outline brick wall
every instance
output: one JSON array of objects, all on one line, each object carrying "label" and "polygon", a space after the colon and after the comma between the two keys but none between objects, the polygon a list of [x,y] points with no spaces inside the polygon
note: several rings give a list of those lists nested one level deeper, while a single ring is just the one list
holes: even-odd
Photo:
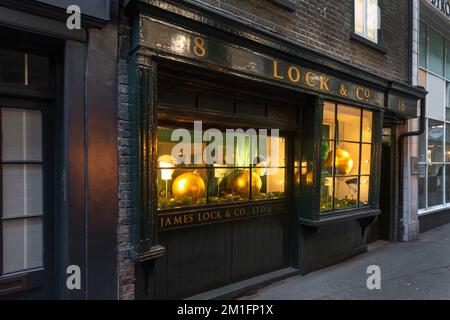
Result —
[{"label": "brick wall", "polygon": [[119,56],[118,77],[119,81],[118,92],[118,140],[119,162],[119,212],[118,235],[118,271],[119,299],[127,300],[134,299],[135,295],[135,265],[133,260],[129,258],[129,251],[131,243],[131,214],[133,209],[132,204],[132,194],[135,194],[137,189],[136,181],[133,181],[131,174],[137,164],[137,156],[133,153],[131,132],[131,128],[137,124],[131,120],[130,113],[129,80],[127,66],[130,47],[130,39],[131,31],[129,19],[121,12],[121,23],[119,29]]},{"label": "brick wall", "polygon": [[289,12],[273,4],[268,0],[197,0],[202,3],[213,6],[231,14],[247,20],[306,46],[315,48],[324,53],[367,70],[384,77],[401,81],[407,81],[408,64],[407,60],[408,50],[408,0],[383,0],[381,5],[382,21],[382,33],[383,45],[389,50],[386,55],[358,42],[348,39],[353,27],[353,0],[294,0],[296,7],[296,12]]}]

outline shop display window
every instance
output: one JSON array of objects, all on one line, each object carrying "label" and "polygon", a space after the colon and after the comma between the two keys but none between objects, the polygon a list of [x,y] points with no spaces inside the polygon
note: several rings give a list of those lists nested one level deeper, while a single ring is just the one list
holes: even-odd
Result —
[{"label": "shop display window", "polygon": [[[181,143],[177,140],[173,141],[172,136],[175,129],[168,127],[158,127],[158,206],[160,210],[248,201],[270,200],[284,198],[286,189],[286,141],[284,137],[274,137],[263,135],[238,134],[228,144],[226,132],[217,130],[213,133],[216,138],[220,136],[221,144],[213,145],[218,142],[214,139],[198,142],[194,140],[188,143]],[[193,138],[197,133],[186,129]]]},{"label": "shop display window", "polygon": [[373,112],[336,103],[326,102],[324,106],[323,117],[322,150],[321,201],[321,212],[326,213],[340,210],[367,207],[369,203],[373,142]]}]

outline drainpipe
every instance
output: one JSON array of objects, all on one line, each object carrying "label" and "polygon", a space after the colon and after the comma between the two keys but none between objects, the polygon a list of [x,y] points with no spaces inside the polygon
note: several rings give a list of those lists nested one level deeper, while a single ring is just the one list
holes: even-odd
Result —
[{"label": "drainpipe", "polygon": [[425,97],[421,97],[420,109],[419,128],[417,131],[405,132],[400,135],[398,144],[399,146],[399,199],[398,210],[395,210],[395,222],[396,226],[394,229],[394,241],[398,241],[399,239],[398,225],[400,220],[399,217],[403,215],[403,180],[404,176],[403,167],[403,148],[406,138],[413,136],[418,136],[422,134],[425,130],[425,126],[426,122],[425,113],[426,102]]}]

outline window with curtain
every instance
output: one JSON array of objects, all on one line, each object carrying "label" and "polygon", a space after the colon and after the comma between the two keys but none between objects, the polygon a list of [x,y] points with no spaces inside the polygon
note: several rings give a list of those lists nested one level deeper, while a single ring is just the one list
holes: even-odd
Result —
[{"label": "window with curtain", "polygon": [[1,173],[2,195],[1,216],[2,274],[8,274],[43,267],[43,165],[42,142],[42,114],[40,110],[29,110],[23,109],[1,108],[2,143],[1,152]]},{"label": "window with curtain", "polygon": [[373,112],[327,101],[324,105],[323,116],[322,159],[321,194],[321,209],[323,213],[349,209],[361,208],[369,206],[369,196],[371,177],[371,165],[373,145],[372,137],[373,125]]},{"label": "window with curtain", "polygon": [[380,11],[378,3],[378,0],[354,0],[354,21],[355,33],[361,36],[366,38],[371,41],[378,43],[378,31],[380,27]]},{"label": "window with curtain", "polygon": [[[286,138],[256,135],[237,134],[232,141],[226,141],[225,131],[216,130],[215,135],[221,137],[222,143],[212,151],[215,138],[204,137],[208,140],[200,141],[194,141],[195,131],[187,130],[192,138],[191,142],[180,145],[178,140],[172,141],[173,128],[167,127],[158,127],[158,206],[159,210],[247,201],[267,200],[284,198],[286,185]],[[205,161],[206,154],[211,154],[216,161]],[[232,148],[227,148],[228,142],[231,143]],[[278,150],[271,150],[275,145]],[[202,137],[203,133],[201,131],[198,136]]]}]

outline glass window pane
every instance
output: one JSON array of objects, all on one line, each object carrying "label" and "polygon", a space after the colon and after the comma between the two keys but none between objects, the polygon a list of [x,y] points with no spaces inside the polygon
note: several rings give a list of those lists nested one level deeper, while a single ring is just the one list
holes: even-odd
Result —
[{"label": "glass window pane", "polygon": [[377,5],[378,0],[367,0],[367,37],[373,41],[377,42],[378,22],[378,3]]},{"label": "glass window pane", "polygon": [[36,164],[3,164],[3,217],[6,218],[17,217],[29,215],[43,215],[43,196],[42,165]]},{"label": "glass window pane", "polygon": [[359,35],[364,35],[364,0],[355,0],[355,7],[354,11],[355,21],[355,32],[361,34]]},{"label": "glass window pane", "polygon": [[444,76],[444,38],[433,30],[434,29],[429,28],[429,66],[429,70],[441,76]]},{"label": "glass window pane", "polygon": [[48,88],[50,83],[50,68],[49,57],[41,56],[33,54],[28,54],[29,81],[29,85],[33,86],[35,88]]},{"label": "glass window pane", "polygon": [[446,124],[446,145],[445,156],[445,160],[446,162],[450,162],[450,124]]},{"label": "glass window pane", "polygon": [[338,143],[335,157],[336,175],[359,175],[359,162],[360,148],[360,144],[354,143],[342,143]]},{"label": "glass window pane", "polygon": [[365,207],[369,205],[369,193],[370,181],[370,177],[366,176],[362,176],[360,179],[360,207]]},{"label": "glass window pane", "polygon": [[446,77],[449,81],[450,79],[450,41],[447,41],[446,44]]},{"label": "glass window pane", "polygon": [[368,144],[364,144],[362,145],[361,164],[361,174],[364,175],[370,175],[371,173],[371,163],[372,149],[372,145]]},{"label": "glass window pane", "polygon": [[446,120],[449,121],[450,121],[450,82],[447,83],[446,92]]},{"label": "glass window pane", "polygon": [[419,162],[421,162],[423,163],[428,161],[427,154],[427,148],[426,144],[427,140],[427,136],[425,132],[419,136]]},{"label": "glass window pane", "polygon": [[33,218],[31,219],[25,219],[6,221],[3,222],[3,272],[8,273],[40,267],[43,265],[42,252],[43,248],[42,241],[42,218]]},{"label": "glass window pane", "polygon": [[441,122],[429,119],[428,122],[428,149],[427,154],[428,162],[443,162],[443,152],[444,124]]},{"label": "glass window pane", "polygon": [[447,164],[446,167],[446,174],[445,181],[446,185],[445,186],[446,190],[445,194],[446,193],[445,199],[446,203],[450,203],[450,164]]},{"label": "glass window pane", "polygon": [[335,133],[335,105],[336,104],[327,102],[324,104],[323,113],[323,139],[331,140],[334,139]]},{"label": "glass window pane", "polygon": [[429,165],[428,168],[428,207],[430,207],[443,204],[443,186],[444,182],[443,177],[443,165]]},{"label": "glass window pane", "polygon": [[419,46],[419,65],[422,67],[427,68],[427,27],[425,23],[421,22],[420,21]]},{"label": "glass window pane", "polygon": [[419,209],[426,209],[426,165],[419,165],[418,194],[418,205]]},{"label": "glass window pane", "polygon": [[42,161],[42,115],[40,110],[24,110],[3,108],[2,111],[2,156],[4,161]]},{"label": "glass window pane", "polygon": [[359,142],[361,137],[360,138],[360,133],[361,109],[340,105],[338,105],[338,121],[337,126],[338,126],[337,130],[338,136],[335,138],[338,140],[342,140]]},{"label": "glass window pane", "polygon": [[373,112],[369,111],[363,111],[363,117],[362,140],[363,142],[372,143],[373,120]]},{"label": "glass window pane", "polygon": [[[286,173],[285,169],[279,168],[269,168],[266,172],[262,172],[258,169],[253,170],[253,175],[257,175],[261,179],[262,185],[259,193],[252,194],[254,199],[271,199],[284,197],[285,187],[285,179]],[[255,187],[254,189],[256,192],[257,190]],[[257,180],[256,183],[260,183]]]},{"label": "glass window pane", "polygon": [[444,109],[445,105],[445,99],[446,81],[432,74],[428,74],[428,84],[430,89],[426,99],[427,99],[427,116],[430,118],[443,121],[445,118],[445,113]]},{"label": "glass window pane", "polygon": [[0,49],[0,83],[5,83],[19,85],[25,85],[25,54],[21,52],[13,51],[12,50]]},{"label": "glass window pane", "polygon": [[330,141],[324,140],[322,142],[322,175],[330,176],[333,175],[334,161],[334,141]]},{"label": "glass window pane", "polygon": [[[206,189],[208,177],[209,174],[206,169],[200,169],[196,170],[188,169],[158,169],[158,193],[159,199],[158,203],[160,209],[164,209],[182,207],[186,207],[196,205],[206,204]],[[211,169],[211,174],[215,173]],[[210,183],[210,187],[214,186]]]},{"label": "glass window pane", "polygon": [[[263,168],[264,167],[272,166],[273,167],[283,167],[287,164],[285,163],[286,151],[286,139],[283,137],[266,137],[260,136],[258,144],[256,147],[258,148],[257,152],[258,156],[253,158],[253,165]],[[265,144],[263,139],[265,139]]]},{"label": "glass window pane", "polygon": [[344,209],[357,208],[358,186],[358,177],[341,177],[334,180],[336,181],[335,188],[336,188],[335,193],[335,200],[334,206],[335,210],[340,210]]},{"label": "glass window pane", "polygon": [[321,212],[325,212],[333,210],[332,209],[333,187],[333,178],[331,177],[327,177],[323,176],[321,179]]}]

